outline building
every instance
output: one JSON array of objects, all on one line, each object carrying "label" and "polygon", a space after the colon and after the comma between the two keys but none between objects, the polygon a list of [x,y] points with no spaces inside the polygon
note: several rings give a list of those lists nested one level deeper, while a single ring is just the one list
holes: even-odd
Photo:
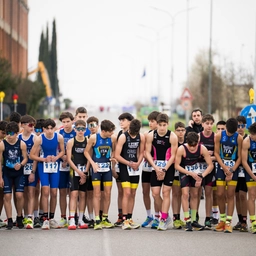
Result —
[{"label": "building", "polygon": [[28,16],[29,10],[27,0],[0,0],[0,52],[1,56],[7,59],[11,65],[13,75],[17,75],[21,74],[24,79],[26,77],[28,65]]}]

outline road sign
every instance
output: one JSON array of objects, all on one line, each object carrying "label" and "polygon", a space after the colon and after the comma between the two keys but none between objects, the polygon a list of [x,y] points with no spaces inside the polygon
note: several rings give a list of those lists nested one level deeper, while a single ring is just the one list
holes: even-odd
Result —
[{"label": "road sign", "polygon": [[247,125],[246,123],[246,128],[250,128],[249,127],[252,123],[256,122],[256,105],[254,104],[252,104],[247,106],[242,109],[240,115],[244,116],[246,119]]},{"label": "road sign", "polygon": [[189,89],[187,88],[185,88],[180,98],[182,100],[192,100],[193,98],[193,97]]},{"label": "road sign", "polygon": [[190,110],[192,106],[191,104],[191,100],[182,100],[181,104],[183,109],[186,110]]}]

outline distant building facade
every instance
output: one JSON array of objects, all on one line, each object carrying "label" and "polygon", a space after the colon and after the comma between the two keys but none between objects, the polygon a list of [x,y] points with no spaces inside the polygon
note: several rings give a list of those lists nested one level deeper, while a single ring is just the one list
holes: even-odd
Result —
[{"label": "distant building facade", "polygon": [[27,0],[0,0],[0,50],[2,57],[6,58],[10,63],[12,68],[12,72],[15,76],[21,74],[24,79],[27,73],[28,63],[28,16],[29,10]]}]

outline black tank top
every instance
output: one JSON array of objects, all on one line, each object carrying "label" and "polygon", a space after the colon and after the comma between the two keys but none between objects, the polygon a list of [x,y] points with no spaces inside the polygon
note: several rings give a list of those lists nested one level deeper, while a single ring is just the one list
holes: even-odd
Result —
[{"label": "black tank top", "polygon": [[9,144],[4,138],[3,142],[5,147],[5,149],[3,153],[3,165],[9,168],[15,169],[14,168],[14,167],[16,163],[20,163],[22,160],[22,154],[20,146],[21,142],[18,138],[17,142],[13,145]]},{"label": "black tank top", "polygon": [[171,149],[170,151],[171,146],[170,139],[171,131],[169,130],[167,130],[167,132],[164,136],[160,136],[157,132],[157,130],[155,130],[153,136],[152,147],[153,145],[154,157],[153,155],[154,160],[169,160],[171,156]]},{"label": "black tank top", "polygon": [[84,155],[84,150],[87,144],[87,140],[88,139],[84,138],[84,141],[81,142],[76,140],[75,136],[74,139],[74,143],[72,149],[72,160],[76,166],[77,165],[79,164],[82,165],[86,165],[87,161],[87,159]]},{"label": "black tank top", "polygon": [[198,161],[198,160],[201,155],[201,146],[199,143],[196,151],[197,152],[190,152],[186,145],[183,145],[184,148],[186,153],[185,158],[183,155],[182,158],[181,165],[184,169],[185,167],[186,166],[193,165],[199,162]]}]

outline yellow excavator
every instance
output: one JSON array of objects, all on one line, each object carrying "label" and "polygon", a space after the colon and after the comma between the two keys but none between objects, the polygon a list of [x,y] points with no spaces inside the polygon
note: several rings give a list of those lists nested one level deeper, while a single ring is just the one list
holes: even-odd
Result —
[{"label": "yellow excavator", "polygon": [[38,67],[36,69],[31,71],[27,73],[27,77],[28,76],[34,73],[39,72],[40,72],[42,79],[43,83],[45,86],[47,98],[49,100],[53,99],[52,98],[52,91],[50,82],[47,70],[45,67],[44,63],[41,61],[38,62]]}]

